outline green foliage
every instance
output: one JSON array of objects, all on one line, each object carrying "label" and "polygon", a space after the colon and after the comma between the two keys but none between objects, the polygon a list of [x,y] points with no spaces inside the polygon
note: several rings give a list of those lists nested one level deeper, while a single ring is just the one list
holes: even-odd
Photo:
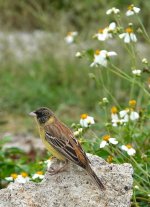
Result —
[{"label": "green foliage", "polygon": [[[19,113],[25,116],[32,110],[40,106],[48,106],[55,110],[62,104],[70,105],[70,107],[76,106],[78,102],[82,108],[86,105],[88,107],[83,110],[91,109],[97,101],[96,92],[96,87],[88,78],[87,69],[80,64],[79,64],[77,68],[73,62],[71,63],[67,62],[63,67],[52,58],[48,59],[44,59],[41,61],[34,61],[30,63],[24,64],[18,64],[13,63],[9,66],[8,64],[1,66],[0,77],[0,87],[3,92],[0,97],[1,111],[5,111],[13,113]],[[88,85],[88,91],[86,90],[85,85]]]},{"label": "green foliage", "polygon": [[[10,147],[8,148],[4,147],[5,144],[10,141],[11,137],[5,137],[0,140],[0,188],[3,188],[7,186],[8,184],[8,182],[4,179],[14,173],[16,174],[27,173],[30,177],[38,171],[45,171],[45,165],[41,160],[38,154],[39,153],[33,152],[28,154],[19,148],[14,147]],[[39,163],[40,161],[40,165]]]},{"label": "green foliage", "polygon": [[[149,14],[150,4],[149,0],[132,0],[132,2],[129,0],[106,1],[100,0],[88,1],[90,0],[82,1],[78,0],[74,1],[64,0],[21,0],[13,0],[13,2],[10,0],[0,0],[0,24],[1,28],[8,29],[14,29],[14,28],[23,30],[44,29],[50,30],[52,32],[59,30],[64,31],[65,24],[69,28],[75,28],[81,30],[88,31],[88,28],[94,27],[92,25],[97,25],[102,18],[104,24],[107,21],[103,18],[105,14],[105,9],[113,7],[118,7],[123,10],[125,10],[127,6],[132,3],[141,7],[144,12],[142,14],[142,18],[145,22],[146,28],[149,28]],[[87,28],[85,26],[87,22],[90,27]],[[112,21],[111,17],[109,21]],[[61,26],[63,23],[63,28]]]}]

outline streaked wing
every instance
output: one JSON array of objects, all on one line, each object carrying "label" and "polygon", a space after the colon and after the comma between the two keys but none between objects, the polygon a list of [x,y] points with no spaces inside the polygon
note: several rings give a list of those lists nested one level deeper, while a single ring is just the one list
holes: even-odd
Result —
[{"label": "streaked wing", "polygon": [[47,132],[46,131],[45,138],[49,144],[50,144],[57,150],[61,153],[69,160],[84,168],[85,168],[88,161],[88,160],[78,141],[73,137],[71,137],[71,140],[67,139],[62,135],[61,137],[55,137],[51,135]]}]

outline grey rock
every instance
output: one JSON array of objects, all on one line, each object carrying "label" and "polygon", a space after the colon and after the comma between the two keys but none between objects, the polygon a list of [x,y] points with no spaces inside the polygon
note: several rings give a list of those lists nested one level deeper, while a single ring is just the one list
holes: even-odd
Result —
[{"label": "grey rock", "polygon": [[133,169],[131,165],[126,163],[121,165],[115,164],[109,164],[99,157],[94,155],[88,154],[88,156],[91,161],[93,170],[95,171],[102,181],[106,188],[106,191],[100,191],[97,187],[93,181],[86,172],[86,171],[75,165],[70,162],[66,171],[54,175],[50,175],[46,172],[44,180],[40,183],[36,183],[30,182],[23,184],[16,183],[12,183],[5,189],[0,190],[0,207],[129,207],[132,194],[132,186],[133,178],[132,180]]},{"label": "grey rock", "polygon": [[[42,153],[43,152],[45,151],[45,148],[43,144],[42,145],[42,140],[39,138],[28,135],[20,135],[22,134],[16,135],[10,134],[11,138],[11,142],[10,140],[8,143],[4,144],[3,149],[11,148],[12,147],[16,147],[22,150],[27,153],[29,153],[33,150],[35,150]],[[6,134],[2,135],[2,137],[6,136],[8,134],[4,135]]]}]

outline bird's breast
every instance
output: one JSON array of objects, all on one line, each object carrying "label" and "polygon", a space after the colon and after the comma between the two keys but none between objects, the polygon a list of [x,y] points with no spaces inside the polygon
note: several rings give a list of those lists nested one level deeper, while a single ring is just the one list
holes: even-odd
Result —
[{"label": "bird's breast", "polygon": [[40,136],[42,140],[42,141],[46,148],[52,155],[60,160],[65,160],[65,157],[60,153],[52,146],[51,145],[46,139],[45,136],[45,131],[42,126],[41,128],[40,126],[39,130],[40,132]]}]

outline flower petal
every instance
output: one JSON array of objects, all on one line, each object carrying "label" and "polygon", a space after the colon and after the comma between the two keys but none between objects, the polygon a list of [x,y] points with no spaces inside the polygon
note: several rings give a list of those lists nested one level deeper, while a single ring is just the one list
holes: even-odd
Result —
[{"label": "flower petal", "polygon": [[110,15],[112,13],[112,9],[108,9],[106,12],[107,15]]},{"label": "flower petal", "polygon": [[109,141],[110,143],[115,145],[118,144],[118,140],[117,142],[116,138],[109,138]]},{"label": "flower petal", "polygon": [[130,16],[134,15],[134,12],[130,10],[129,9],[126,13],[126,16]]},{"label": "flower petal", "polygon": [[104,140],[100,143],[100,148],[103,148],[107,145],[109,144]]},{"label": "flower petal", "polygon": [[94,67],[96,64],[97,63],[93,62],[90,64],[90,67]]},{"label": "flower petal", "polygon": [[137,42],[137,39],[135,34],[133,33],[130,34],[131,39],[133,42]]},{"label": "flower petal", "polygon": [[123,33],[119,35],[119,39],[120,37],[121,39],[125,37],[126,33]]},{"label": "flower petal", "polygon": [[133,7],[133,10],[135,13],[139,13],[140,12],[140,8],[136,7]]},{"label": "flower petal", "polygon": [[124,39],[125,44],[126,43],[130,43],[130,36],[127,32]]},{"label": "flower petal", "polygon": [[116,56],[118,54],[116,53],[117,52],[111,51],[107,53],[109,57],[110,56]]},{"label": "flower petal", "polygon": [[126,114],[127,116],[128,112],[127,110],[123,110],[119,112],[119,114],[121,118],[124,118]]},{"label": "flower petal", "polygon": [[131,148],[130,149],[129,148],[127,152],[128,154],[128,155],[132,156],[136,153],[135,149]]},{"label": "flower petal", "polygon": [[133,111],[130,113],[130,119],[133,121],[139,119],[139,114],[137,112]]},{"label": "flower petal", "polygon": [[5,177],[5,180],[9,181],[13,181],[13,178],[11,177]]},{"label": "flower petal", "polygon": [[111,31],[116,29],[116,24],[117,23],[114,22],[110,23],[108,29],[111,30]]},{"label": "flower petal", "polygon": [[112,122],[120,121],[119,120],[118,114],[111,114]]},{"label": "flower petal", "polygon": [[121,148],[122,150],[127,151],[128,151],[128,148],[124,145],[122,145]]}]

